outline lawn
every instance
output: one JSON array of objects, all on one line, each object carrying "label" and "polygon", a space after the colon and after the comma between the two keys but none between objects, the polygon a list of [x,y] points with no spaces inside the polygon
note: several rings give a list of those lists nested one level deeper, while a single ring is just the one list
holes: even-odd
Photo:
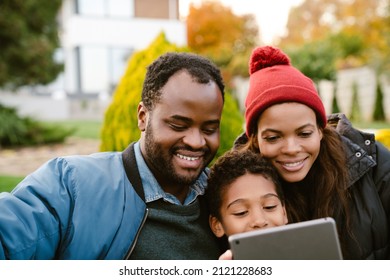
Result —
[{"label": "lawn", "polygon": [[389,129],[390,127],[390,123],[388,122],[372,122],[368,123],[364,122],[355,122],[353,123],[354,127],[362,129]]},{"label": "lawn", "polygon": [[73,136],[83,138],[95,139],[99,139],[100,137],[100,131],[102,127],[102,122],[100,121],[86,120],[67,120],[65,121],[46,122],[48,123],[46,124],[54,124],[60,126],[61,126],[67,129],[70,128],[74,128],[76,129],[73,135]]},{"label": "lawn", "polygon": [[0,175],[0,192],[9,192],[25,177],[16,177],[12,176]]}]

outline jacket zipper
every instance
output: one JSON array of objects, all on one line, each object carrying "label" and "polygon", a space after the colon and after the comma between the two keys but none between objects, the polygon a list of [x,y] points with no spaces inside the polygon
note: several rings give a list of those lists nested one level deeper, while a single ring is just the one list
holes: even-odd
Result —
[{"label": "jacket zipper", "polygon": [[136,234],[132,244],[129,249],[124,259],[127,260],[128,260],[134,249],[139,237],[141,231],[146,221],[148,214],[148,208],[145,209],[145,214],[141,223]]}]

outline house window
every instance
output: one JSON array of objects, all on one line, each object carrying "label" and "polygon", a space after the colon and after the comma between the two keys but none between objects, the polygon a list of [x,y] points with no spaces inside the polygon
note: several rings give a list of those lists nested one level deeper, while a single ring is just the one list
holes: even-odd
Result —
[{"label": "house window", "polygon": [[77,48],[78,53],[77,57],[78,61],[77,65],[78,65],[78,92],[82,94],[99,94],[103,92],[111,93],[124,73],[126,68],[128,59],[132,52],[132,50],[127,48],[115,48],[95,46],[84,46]]},{"label": "house window", "polygon": [[134,13],[134,0],[77,0],[76,11],[77,14],[90,16],[119,17],[133,17]]},{"label": "house window", "polygon": [[102,91],[107,91],[108,79],[109,75],[108,60],[108,52],[106,48],[102,47],[86,47],[82,46],[84,47],[80,47],[79,59],[80,59],[79,65],[80,79],[80,92],[89,94],[93,93],[98,93]]},{"label": "house window", "polygon": [[100,16],[104,16],[105,14],[105,0],[78,0],[77,3],[77,13],[80,14],[85,15]]},{"label": "house window", "polygon": [[108,8],[108,16],[119,17],[133,17],[134,13],[134,4],[132,0],[107,0]]},{"label": "house window", "polygon": [[119,82],[121,78],[125,73],[129,57],[130,57],[133,51],[132,49],[124,48],[110,48],[109,51],[110,76],[109,85],[111,90],[113,90]]}]

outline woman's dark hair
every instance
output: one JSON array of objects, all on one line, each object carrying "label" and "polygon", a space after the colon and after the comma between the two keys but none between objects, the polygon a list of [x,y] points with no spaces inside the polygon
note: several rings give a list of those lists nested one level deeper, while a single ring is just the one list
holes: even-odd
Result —
[{"label": "woman's dark hair", "polygon": [[212,81],[216,83],[222,94],[223,99],[224,97],[224,85],[220,70],[216,66],[213,62],[206,58],[195,54],[190,53],[168,52],[161,56],[148,66],[142,92],[142,101],[144,105],[148,110],[152,110],[161,97],[161,88],[166,84],[170,77],[180,71],[186,71],[193,77],[194,81],[202,84],[206,84]]},{"label": "woman's dark hair", "polygon": [[220,210],[221,208],[223,196],[226,191],[228,186],[238,178],[246,174],[259,174],[263,176],[274,183],[276,187],[276,192],[280,199],[283,205],[284,198],[281,186],[279,181],[277,172],[269,161],[261,156],[259,153],[255,153],[250,150],[230,150],[217,159],[210,169],[210,173],[208,179],[208,187],[206,192],[210,213],[213,216],[220,220],[221,220]]}]

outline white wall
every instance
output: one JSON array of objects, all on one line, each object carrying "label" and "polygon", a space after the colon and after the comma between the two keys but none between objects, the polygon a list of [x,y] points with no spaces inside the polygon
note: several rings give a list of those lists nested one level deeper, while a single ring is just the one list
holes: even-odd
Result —
[{"label": "white wall", "polygon": [[375,72],[368,67],[362,67],[356,68],[343,70],[339,71],[337,75],[337,87],[336,91],[338,103],[340,110],[348,115],[351,115],[353,92],[353,85],[355,84],[357,87],[357,93],[359,102],[360,114],[363,120],[367,121],[371,121],[374,109],[376,93],[376,79]]},{"label": "white wall", "polygon": [[[183,21],[172,19],[154,19],[127,17],[111,17],[75,14],[74,0],[65,0],[59,15],[61,26],[60,37],[63,50],[64,66],[64,72],[56,83],[57,87],[62,86],[65,91],[69,93],[75,93],[79,91],[79,79],[78,72],[79,68],[77,60],[76,48],[88,48],[88,50],[101,50],[103,54],[99,55],[104,56],[104,50],[122,48],[136,51],[147,47],[156,37],[163,30],[169,41],[178,45],[183,46],[187,45],[186,25]],[[110,78],[109,80],[110,69],[106,69],[106,73],[101,69],[101,65],[97,64],[96,68],[98,68],[100,77],[96,77],[96,86],[91,88],[96,92],[105,92],[110,91]]]}]

